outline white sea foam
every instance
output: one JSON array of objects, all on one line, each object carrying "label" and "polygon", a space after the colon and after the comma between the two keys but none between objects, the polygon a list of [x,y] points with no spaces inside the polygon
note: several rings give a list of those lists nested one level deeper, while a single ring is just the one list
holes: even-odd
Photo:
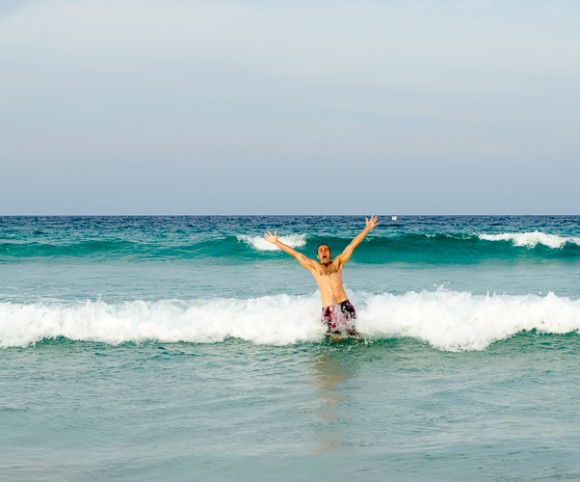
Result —
[{"label": "white sea foam", "polygon": [[320,311],[314,297],[291,297],[287,295],[274,296],[241,300],[235,299],[192,300],[166,300],[151,302],[137,300],[120,304],[110,304],[100,301],[90,301],[72,304],[26,304],[0,303],[0,346],[25,346],[43,339],[61,336],[74,340],[99,341],[114,344],[131,341],[140,342],[150,340],[173,342],[182,341],[208,343],[223,341],[226,337],[235,337],[263,344],[284,344],[317,339],[321,333],[321,326],[315,322]]},{"label": "white sea foam", "polygon": [[[324,330],[319,321],[320,311],[318,294],[307,296],[281,295],[247,299],[136,301],[114,304],[97,301],[65,304],[43,303],[28,304],[0,303],[0,347],[26,346],[42,340],[62,336],[73,340],[98,341],[113,344],[145,341],[215,343],[234,337],[260,344],[282,345],[323,339]],[[368,339],[410,337],[430,344],[438,349],[452,351],[484,349],[494,342],[508,338],[521,331],[534,329],[542,333],[563,334],[580,330],[580,301],[549,294],[545,296],[476,295],[466,292],[435,291],[431,292],[411,292],[401,295],[383,294],[369,296],[355,293],[351,298],[358,309],[357,324],[361,333]]]},{"label": "white sea foam", "polygon": [[516,246],[522,246],[533,248],[539,244],[541,244],[556,249],[561,248],[568,243],[580,245],[580,237],[564,237],[556,235],[544,233],[540,231],[534,231],[532,232],[514,233],[484,234],[479,236],[480,239],[488,241],[511,241]]},{"label": "white sea foam", "polygon": [[398,296],[387,294],[370,297],[361,313],[359,326],[361,331],[376,337],[398,337],[407,336],[424,341],[440,349],[449,351],[472,350],[483,350],[493,342],[511,337],[517,333],[534,329],[542,333],[559,334],[577,332],[580,328],[580,300],[573,300],[550,293],[546,296],[532,295],[517,296],[511,295],[476,295],[466,292],[437,291],[433,292],[408,293]]},{"label": "white sea foam", "polygon": [[[259,251],[275,251],[280,249],[278,247],[268,242],[261,236],[256,236],[240,235],[236,237],[240,241],[246,242],[248,244]],[[302,234],[293,234],[287,235],[279,236],[279,240],[292,247],[300,247],[306,245],[306,235]]]}]

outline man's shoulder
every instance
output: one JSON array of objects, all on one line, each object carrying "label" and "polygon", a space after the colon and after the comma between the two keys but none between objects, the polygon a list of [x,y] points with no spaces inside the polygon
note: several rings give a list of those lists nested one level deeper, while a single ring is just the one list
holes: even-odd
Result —
[{"label": "man's shoulder", "polygon": [[318,269],[319,264],[316,260],[306,257],[305,263],[307,268],[313,271],[317,271]]}]

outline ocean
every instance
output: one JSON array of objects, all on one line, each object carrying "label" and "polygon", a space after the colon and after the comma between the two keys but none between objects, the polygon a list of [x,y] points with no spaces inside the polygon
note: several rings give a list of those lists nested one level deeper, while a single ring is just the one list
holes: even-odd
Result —
[{"label": "ocean", "polygon": [[318,243],[327,243],[336,256],[365,225],[364,216],[228,216],[0,217],[0,481],[194,480],[213,481],[247,480],[428,481],[580,481],[580,216],[397,216],[379,216],[379,224],[362,243],[344,269],[345,288],[356,310],[360,338],[335,343],[326,339],[320,319],[320,300],[313,277],[293,259],[262,239],[265,230],[277,230],[281,240],[314,259]]}]

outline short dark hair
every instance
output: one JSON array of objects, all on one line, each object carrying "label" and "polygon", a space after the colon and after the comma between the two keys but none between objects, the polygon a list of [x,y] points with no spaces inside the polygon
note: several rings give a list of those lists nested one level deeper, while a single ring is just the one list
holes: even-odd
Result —
[{"label": "short dark hair", "polygon": [[325,246],[328,247],[329,251],[332,253],[331,249],[329,245],[325,243],[322,243],[318,245],[316,250],[316,254],[318,254],[318,251],[321,246]]}]

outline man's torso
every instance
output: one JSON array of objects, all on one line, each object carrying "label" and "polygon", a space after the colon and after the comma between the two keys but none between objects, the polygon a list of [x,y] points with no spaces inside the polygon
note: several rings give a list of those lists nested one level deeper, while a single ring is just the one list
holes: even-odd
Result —
[{"label": "man's torso", "polygon": [[326,266],[325,266],[317,262],[315,268],[311,271],[318,285],[320,291],[322,304],[324,306],[335,305],[340,303],[347,299],[346,293],[343,287],[342,274],[342,266],[340,266],[337,258],[333,262]]}]

